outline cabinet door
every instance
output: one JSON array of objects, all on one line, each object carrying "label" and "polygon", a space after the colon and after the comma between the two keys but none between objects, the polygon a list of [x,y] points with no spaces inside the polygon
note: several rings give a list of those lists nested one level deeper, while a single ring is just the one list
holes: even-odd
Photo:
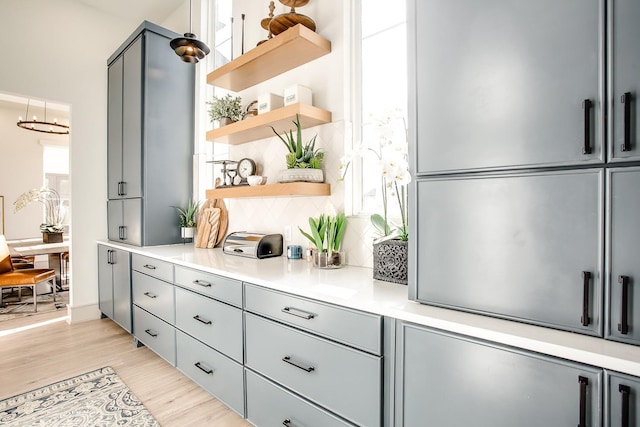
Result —
[{"label": "cabinet door", "polygon": [[108,159],[108,199],[115,199],[120,197],[122,176],[122,128],[123,100],[123,59],[121,56],[109,66],[108,73],[108,133],[107,137]]},{"label": "cabinet door", "polygon": [[607,397],[605,403],[605,427],[636,427],[640,426],[640,378],[614,372],[610,371],[605,371],[605,382],[607,389]]},{"label": "cabinet door", "polygon": [[579,171],[425,179],[417,182],[417,211],[413,228],[417,236],[416,259],[417,279],[411,283],[410,297],[426,303],[477,312],[594,335],[601,335],[602,288],[601,279],[603,221],[602,172],[598,170]]},{"label": "cabinet door", "polygon": [[626,160],[640,160],[640,131],[638,127],[640,123],[640,108],[638,108],[638,101],[640,94],[640,49],[638,49],[638,40],[640,40],[640,27],[637,23],[640,19],[640,3],[636,0],[617,0],[608,2],[609,36],[608,54],[609,58],[609,73],[611,77],[609,81],[609,128],[610,136],[609,156],[613,161]]},{"label": "cabinet door", "polygon": [[454,427],[482,426],[501,427],[564,427],[568,426],[597,427],[601,425],[601,371],[594,368],[473,340],[402,322],[398,330],[397,381],[397,426],[423,426],[428,425]]},{"label": "cabinet door", "polygon": [[123,241],[123,234],[122,227],[124,226],[123,221],[123,200],[107,200],[108,228],[108,239],[112,241]]},{"label": "cabinet door", "polygon": [[637,287],[640,279],[640,254],[637,248],[640,241],[640,194],[638,190],[640,186],[640,167],[621,169],[608,169],[609,224],[607,260],[608,266],[606,289],[608,312],[606,330],[606,336],[611,339],[638,345],[640,341],[640,292]]},{"label": "cabinet door", "polygon": [[113,273],[111,261],[112,257],[111,253],[112,249],[102,245],[98,245],[98,272],[99,308],[102,313],[113,320],[114,315],[113,306]]},{"label": "cabinet door", "polygon": [[142,197],[142,142],[143,116],[142,93],[144,89],[142,78],[143,56],[143,46],[144,36],[140,36],[136,41],[131,44],[123,54],[123,111],[122,120],[123,126],[122,189],[123,197],[129,198],[136,197]]},{"label": "cabinet door", "polygon": [[131,291],[131,273],[130,252],[116,249],[112,249],[113,253],[111,259],[113,271],[113,320],[129,332],[132,332],[132,314]]},{"label": "cabinet door", "polygon": [[[410,67],[410,91],[415,97],[409,128],[416,128],[417,174],[494,168],[595,163],[603,160],[602,148],[601,27],[601,0],[478,1],[474,0],[415,0],[410,2],[409,21],[409,49],[417,55]],[[587,136],[591,154],[582,154]],[[584,100],[589,100],[592,105],[585,115]],[[585,134],[585,121],[589,128]]]},{"label": "cabinet door", "polygon": [[123,213],[124,237],[123,242],[134,245],[141,246],[143,241],[143,224],[142,199],[138,198],[133,199],[128,199],[122,200],[123,206]]}]

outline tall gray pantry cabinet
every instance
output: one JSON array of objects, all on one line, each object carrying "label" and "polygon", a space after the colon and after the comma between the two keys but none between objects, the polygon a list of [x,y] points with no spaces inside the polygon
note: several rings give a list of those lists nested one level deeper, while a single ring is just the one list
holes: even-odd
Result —
[{"label": "tall gray pantry cabinet", "polygon": [[181,62],[169,46],[169,41],[179,35],[154,24],[145,21],[108,60],[108,239],[139,246],[161,245],[181,242],[176,212],[172,206],[184,206],[192,196],[193,168],[195,72],[194,68]]}]

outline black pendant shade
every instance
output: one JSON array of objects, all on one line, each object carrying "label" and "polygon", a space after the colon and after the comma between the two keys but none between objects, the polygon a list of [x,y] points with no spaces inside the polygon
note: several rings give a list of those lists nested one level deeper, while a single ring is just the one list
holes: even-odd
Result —
[{"label": "black pendant shade", "polygon": [[195,34],[191,33],[185,33],[183,37],[176,38],[170,41],[170,46],[183,61],[189,63],[196,63],[210,53],[209,47],[203,42],[197,39]]}]

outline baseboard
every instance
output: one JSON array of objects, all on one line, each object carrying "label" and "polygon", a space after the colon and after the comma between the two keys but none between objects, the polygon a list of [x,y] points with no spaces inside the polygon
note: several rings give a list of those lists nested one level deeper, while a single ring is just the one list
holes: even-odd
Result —
[{"label": "baseboard", "polygon": [[98,304],[93,304],[81,306],[73,306],[69,303],[67,306],[68,319],[67,322],[71,324],[85,321],[92,320],[100,319],[101,313]]}]

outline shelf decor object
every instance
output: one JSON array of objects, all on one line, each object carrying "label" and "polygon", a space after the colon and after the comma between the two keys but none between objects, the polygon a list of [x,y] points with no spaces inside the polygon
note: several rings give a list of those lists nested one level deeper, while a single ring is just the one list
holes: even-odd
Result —
[{"label": "shelf decor object", "polygon": [[291,6],[290,12],[277,15],[269,22],[268,28],[271,35],[276,36],[296,25],[301,24],[313,31],[316,31],[316,24],[311,18],[305,15],[297,13],[294,8],[297,6],[303,6],[307,4],[309,0],[280,0],[280,2],[286,6]]},{"label": "shelf decor object", "polygon": [[305,196],[329,196],[331,193],[330,188],[330,184],[324,183],[293,182],[289,183],[269,184],[256,186],[245,186],[209,189],[205,192],[208,199],[239,198],[276,197]]}]

